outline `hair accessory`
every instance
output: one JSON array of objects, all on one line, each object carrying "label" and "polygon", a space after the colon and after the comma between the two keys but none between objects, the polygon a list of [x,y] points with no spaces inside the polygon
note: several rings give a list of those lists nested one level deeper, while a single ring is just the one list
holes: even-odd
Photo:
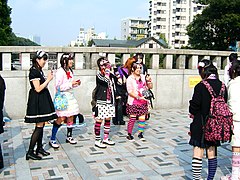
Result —
[{"label": "hair accessory", "polygon": [[109,64],[109,61],[107,59],[103,59],[100,63],[100,67],[101,66]]},{"label": "hair accessory", "polygon": [[198,67],[204,67],[205,65],[205,63],[203,62],[199,62],[198,65]]},{"label": "hair accessory", "polygon": [[213,64],[216,68],[217,67],[217,63],[215,62],[213,62]]},{"label": "hair accessory", "polygon": [[65,58],[69,59],[73,59],[73,56],[75,56],[71,53],[67,54],[65,54],[61,57],[64,59]]},{"label": "hair accessory", "polygon": [[37,58],[40,59],[45,55],[46,55],[48,59],[48,55],[45,51],[41,50],[38,50],[36,53]]}]

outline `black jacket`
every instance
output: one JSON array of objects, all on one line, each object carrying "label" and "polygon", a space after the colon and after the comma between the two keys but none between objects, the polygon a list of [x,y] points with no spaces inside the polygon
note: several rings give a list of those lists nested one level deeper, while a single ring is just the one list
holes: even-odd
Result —
[{"label": "black jacket", "polygon": [[4,104],[5,92],[6,87],[4,79],[1,77],[1,74],[0,77],[0,134],[4,132],[3,125],[4,125],[3,120],[3,108]]},{"label": "black jacket", "polygon": [[111,98],[111,104],[115,104],[115,97],[116,89],[114,79],[114,75],[112,74],[110,74],[110,79],[107,78],[100,73],[99,72],[96,76],[96,83],[97,87],[96,94],[96,100],[97,104],[106,104],[107,102],[107,90],[110,84],[110,80],[113,88],[113,92]]},{"label": "black jacket", "polygon": [[5,82],[1,75],[0,76],[0,110],[4,109],[3,108],[4,101],[5,95],[5,91],[6,87]]}]

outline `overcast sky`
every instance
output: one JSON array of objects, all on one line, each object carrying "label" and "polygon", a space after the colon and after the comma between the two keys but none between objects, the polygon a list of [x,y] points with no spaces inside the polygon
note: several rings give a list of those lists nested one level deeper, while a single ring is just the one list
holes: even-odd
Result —
[{"label": "overcast sky", "polygon": [[26,37],[27,38],[32,35],[37,35],[41,37],[41,44],[47,46],[65,46],[69,44],[71,40],[75,40],[79,32],[79,27],[84,27],[86,31],[89,27],[95,27],[95,33],[106,32],[111,40],[115,37],[120,40],[121,31],[120,27],[121,19],[129,17],[139,17],[148,19],[149,13],[149,0],[8,0],[8,4],[12,9],[11,17],[12,21],[11,27],[12,27],[14,33],[18,36]]}]

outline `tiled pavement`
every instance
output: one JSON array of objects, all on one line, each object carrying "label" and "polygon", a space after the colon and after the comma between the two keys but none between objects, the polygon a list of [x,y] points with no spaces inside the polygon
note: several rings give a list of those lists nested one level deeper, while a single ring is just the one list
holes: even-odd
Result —
[{"label": "tiled pavement", "polygon": [[[22,120],[14,120],[6,124],[6,132],[0,136],[3,151],[5,167],[0,173],[0,179],[18,179],[29,180],[27,179],[39,180],[84,179],[95,180],[93,179],[111,180],[120,179],[125,180],[130,179],[141,180],[154,179],[152,180],[171,179],[191,179],[191,163],[192,147],[188,145],[189,136],[187,134],[189,127],[190,120],[187,115],[187,109],[167,109],[163,110],[156,110],[152,112],[151,118],[147,123],[145,134],[146,142],[141,142],[137,137],[137,125],[134,129],[136,142],[128,142],[126,138],[126,126],[111,126],[111,137],[116,143],[116,145],[103,150],[99,149],[94,146],[93,122],[91,116],[85,116],[86,125],[74,129],[74,135],[78,140],[78,144],[74,145],[65,144],[66,127],[62,127],[57,136],[61,146],[57,151],[49,147],[48,142],[51,131],[51,126],[45,127],[44,135],[45,149],[49,150],[51,155],[42,159],[41,161],[25,160],[25,155],[30,139],[30,135],[33,129],[33,125],[26,124]],[[226,144],[218,149],[218,170],[215,179],[220,179],[221,175],[229,173],[231,161],[230,145]],[[203,162],[203,171],[202,176],[206,177],[207,170],[206,165],[206,159]]]}]

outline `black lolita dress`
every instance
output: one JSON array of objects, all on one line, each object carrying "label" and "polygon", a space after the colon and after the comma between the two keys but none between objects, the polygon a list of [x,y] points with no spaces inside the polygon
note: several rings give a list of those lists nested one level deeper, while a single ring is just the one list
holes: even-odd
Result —
[{"label": "black lolita dress", "polygon": [[45,78],[43,72],[34,67],[31,67],[30,70],[29,75],[29,79],[31,87],[28,98],[27,109],[25,120],[26,123],[34,123],[45,122],[51,120],[58,118],[57,117],[55,110],[50,93],[49,92],[48,88],[45,88],[40,92],[39,93],[35,91],[34,86],[32,80],[36,80],[36,79],[40,80],[40,84],[42,84],[45,82]]}]

